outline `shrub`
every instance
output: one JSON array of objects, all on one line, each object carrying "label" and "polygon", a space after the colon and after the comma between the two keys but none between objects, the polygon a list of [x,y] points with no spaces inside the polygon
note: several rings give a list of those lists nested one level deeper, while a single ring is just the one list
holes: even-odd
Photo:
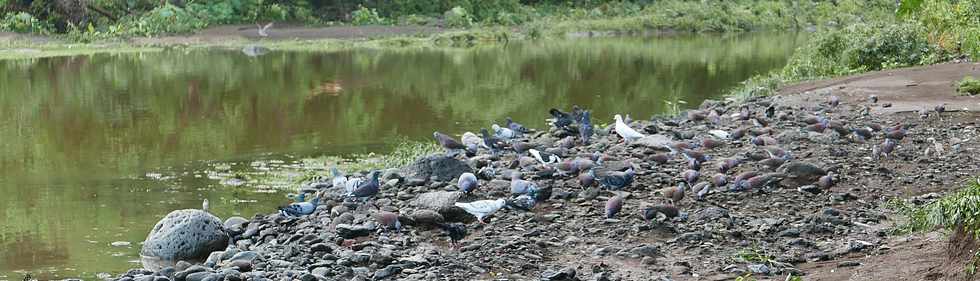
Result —
[{"label": "shrub", "polygon": [[980,94],[980,80],[970,76],[965,77],[957,83],[957,92],[961,95],[975,95]]},{"label": "shrub", "polygon": [[202,19],[182,8],[168,4],[154,9],[140,17],[131,23],[129,27],[128,32],[135,35],[148,36],[163,33],[188,33],[208,26],[208,23]]},{"label": "shrub", "polygon": [[16,13],[8,13],[0,22],[0,30],[13,31],[13,32],[30,33],[47,34],[51,32],[52,28],[50,25],[39,20],[29,13],[23,12]]},{"label": "shrub", "polygon": [[378,14],[377,10],[372,8],[367,8],[363,6],[351,13],[352,19],[352,23],[356,25],[369,25],[384,24],[385,20]]},{"label": "shrub", "polygon": [[837,76],[860,72],[932,63],[940,60],[935,49],[927,40],[924,29],[920,24],[912,22],[900,24],[861,24],[837,30],[830,30],[819,33],[805,45],[799,48],[790,59],[780,75],[790,81]]},{"label": "shrub", "polygon": [[464,28],[469,27],[473,24],[473,20],[470,14],[463,7],[456,6],[448,11],[444,14],[444,18],[447,26],[452,27]]}]

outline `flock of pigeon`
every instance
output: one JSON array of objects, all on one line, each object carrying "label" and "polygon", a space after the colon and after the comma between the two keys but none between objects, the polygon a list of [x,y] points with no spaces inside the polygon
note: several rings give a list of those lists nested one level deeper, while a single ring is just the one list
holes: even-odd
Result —
[{"label": "flock of pigeon", "polygon": [[[872,145],[872,159],[888,158],[908,133],[909,127],[901,124],[885,127],[873,124],[862,126],[847,126],[844,122],[831,120],[820,112],[803,116],[791,116],[771,105],[758,112],[746,105],[734,112],[724,113],[710,107],[689,110],[680,122],[705,125],[709,128],[707,135],[685,141],[666,141],[659,149],[664,152],[650,155],[646,159],[653,163],[664,164],[674,159],[682,159],[687,169],[679,173],[677,185],[656,191],[664,198],[661,204],[644,204],[639,213],[646,221],[672,219],[681,213],[677,206],[692,192],[694,200],[702,200],[712,192],[736,192],[772,186],[786,178],[806,174],[810,184],[825,189],[835,184],[834,175],[815,167],[793,161],[794,155],[782,147],[775,137],[779,132],[768,124],[774,120],[794,120],[801,122],[799,132],[822,132],[831,130],[856,143],[866,143],[881,134],[883,142]],[[601,169],[606,161],[616,160],[600,152],[576,155],[565,155],[553,149],[543,151],[527,140],[532,131],[508,117],[504,126],[493,124],[490,130],[480,129],[480,135],[469,132],[464,133],[459,140],[437,131],[432,136],[450,157],[475,157],[482,150],[497,159],[506,154],[515,154],[512,168],[534,166],[532,170],[554,177],[574,178],[583,189],[599,186],[615,194],[605,202],[604,218],[614,218],[623,209],[625,197],[620,194],[631,189],[639,167],[626,158],[622,169]],[[615,124],[604,129],[593,125],[590,112],[575,106],[570,113],[550,108],[552,135],[566,136],[555,144],[563,148],[587,147],[594,138],[615,134],[629,147],[633,143],[649,137],[630,126],[631,121],[618,114],[614,116]],[[526,210],[551,197],[551,188],[523,178],[520,171],[510,175],[510,197],[457,203],[453,205],[474,216],[479,223],[485,224],[494,213],[505,207]],[[380,192],[379,171],[372,171],[364,178],[349,178],[333,167],[331,180],[313,183],[312,188],[345,190],[346,199],[366,201]],[[468,194],[481,187],[479,178],[490,179],[498,176],[492,166],[480,168],[477,173],[462,173],[456,183],[460,191]],[[728,158],[714,159],[711,154],[713,149],[744,138],[764,153],[744,153]],[[296,202],[280,208],[282,216],[304,216],[314,212],[320,199],[319,193],[308,203],[303,195],[296,195]],[[447,223],[439,226],[449,235],[453,247],[468,234],[463,223]],[[400,230],[399,214],[381,211],[375,216],[378,223],[388,229]],[[772,171],[749,171],[734,173],[736,167],[751,161]],[[840,99],[833,95],[822,107],[829,112],[840,105]],[[702,177],[709,171],[702,166],[716,167],[718,171],[709,177]],[[945,107],[937,106],[934,111],[941,114]],[[878,102],[873,95],[870,102]],[[720,126],[724,122],[730,126]]]}]

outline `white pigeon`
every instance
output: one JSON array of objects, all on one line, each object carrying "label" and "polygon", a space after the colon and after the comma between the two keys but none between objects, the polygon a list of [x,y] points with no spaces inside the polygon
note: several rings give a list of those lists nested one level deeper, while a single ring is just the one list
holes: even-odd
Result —
[{"label": "white pigeon", "polygon": [[465,132],[461,138],[462,144],[467,147],[467,150],[475,152],[478,148],[483,142],[482,138],[471,132]]},{"label": "white pigeon", "polygon": [[353,179],[348,179],[346,182],[345,189],[346,193],[344,194],[352,194],[357,187],[361,185],[364,181],[366,179],[362,178],[351,178]]},{"label": "white pigeon", "polygon": [[256,25],[258,29],[258,34],[262,37],[268,37],[268,35],[267,30],[272,27],[274,22],[270,22],[264,26],[259,25],[261,24],[256,23]]},{"label": "white pigeon", "polygon": [[541,152],[535,149],[530,149],[529,152],[535,159],[541,163],[546,165],[551,164],[556,164],[560,162],[561,160],[558,156],[554,154],[546,153],[547,157],[546,161],[544,157],[543,158]]},{"label": "white pigeon", "polygon": [[508,140],[513,139],[517,137],[517,134],[512,130],[511,129],[502,127],[497,124],[492,124],[492,128],[494,132],[494,136],[501,139]]},{"label": "white pigeon", "polygon": [[622,116],[616,113],[615,118],[616,123],[615,128],[616,133],[622,137],[624,141],[629,142],[637,140],[646,136],[638,132],[624,123]]},{"label": "white pigeon", "polygon": [[483,219],[497,211],[506,205],[506,199],[498,199],[496,200],[481,200],[468,203],[462,203],[458,202],[454,204],[457,207],[461,208],[467,212],[477,217],[478,221],[481,223],[485,223]]},{"label": "white pigeon", "polygon": [[332,167],[331,168],[331,173],[333,177],[332,182],[332,187],[336,189],[345,188],[346,188],[348,180],[346,176],[341,173],[337,168],[336,166]]}]

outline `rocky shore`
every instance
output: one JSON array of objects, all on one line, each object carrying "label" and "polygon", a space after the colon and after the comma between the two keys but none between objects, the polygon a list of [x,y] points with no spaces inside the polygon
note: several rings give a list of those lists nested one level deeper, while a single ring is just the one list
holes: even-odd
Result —
[{"label": "rocky shore", "polygon": [[[554,165],[541,164],[529,155],[508,150],[495,156],[483,149],[473,156],[430,155],[406,167],[382,171],[380,192],[365,203],[344,198],[346,191],[327,186],[310,190],[320,193],[320,204],[311,215],[291,217],[276,213],[245,218],[228,218],[216,232],[227,235],[231,241],[219,252],[181,254],[187,261],[132,270],[113,280],[499,280],[728,280],[751,274],[758,279],[780,279],[808,274],[798,266],[807,262],[839,260],[839,267],[861,266],[852,257],[878,254],[890,250],[886,242],[895,218],[886,205],[891,198],[930,199],[976,174],[976,116],[968,111],[937,112],[934,104],[922,104],[923,111],[881,113],[877,110],[890,107],[889,95],[871,98],[871,94],[841,94],[842,88],[757,98],[740,103],[729,101],[706,101],[700,107],[675,116],[657,116],[649,120],[634,120],[628,125],[646,136],[636,141],[623,142],[612,127],[598,128],[587,145],[577,141],[574,132],[552,128],[523,137],[532,146],[565,160],[588,159],[597,162],[595,172],[598,177],[633,167],[637,176],[632,184],[617,192],[598,186],[582,186],[577,176]],[[516,172],[549,192],[528,211],[509,204],[482,224],[453,203],[511,197],[511,176]],[[653,206],[673,206],[663,194],[685,180],[688,169],[700,172],[675,206],[679,213],[660,212],[651,219],[643,214]],[[466,224],[467,234],[455,249],[438,225],[456,222]],[[459,191],[456,180],[464,172],[477,174],[479,185],[471,194]],[[377,219],[380,210],[398,214],[401,230],[387,229]],[[616,194],[624,198],[621,212],[607,219],[605,203]],[[715,183],[717,173],[726,176],[727,184]],[[211,226],[217,218],[200,219]],[[364,177],[369,171],[361,171],[351,177]],[[745,184],[736,184],[739,175],[745,177]]]}]

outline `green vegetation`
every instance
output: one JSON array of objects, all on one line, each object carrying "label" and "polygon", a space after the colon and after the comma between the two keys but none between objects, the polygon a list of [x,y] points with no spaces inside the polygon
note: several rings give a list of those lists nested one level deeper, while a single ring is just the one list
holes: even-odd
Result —
[{"label": "green vegetation", "polygon": [[970,76],[965,77],[957,83],[957,92],[961,95],[975,95],[980,94],[980,80]]},{"label": "green vegetation", "polygon": [[838,29],[821,30],[806,44],[798,49],[784,68],[778,71],[752,78],[729,92],[737,99],[744,99],[753,96],[770,94],[781,85],[799,81],[827,78],[878,70],[938,63],[961,57],[980,58],[980,0],[966,0],[953,3],[943,0],[906,0],[899,12],[904,17],[893,21],[881,21],[865,24],[856,24]]},{"label": "green vegetation", "polygon": [[907,233],[932,230],[937,228],[952,231],[959,229],[976,238],[980,238],[980,182],[973,182],[955,192],[923,206],[917,206],[901,200],[893,200],[888,205],[906,218],[906,222],[896,227],[896,232]]},{"label": "green vegetation", "polygon": [[65,1],[36,1],[26,7],[19,1],[0,3],[1,31],[67,34],[70,40],[85,42],[123,37],[189,33],[210,26],[225,24],[253,24],[273,21],[301,23],[308,25],[330,25],[347,23],[356,25],[409,24],[437,25],[452,28],[521,27],[529,38],[563,35],[570,32],[588,31],[630,32],[649,31],[721,32],[818,28],[832,28],[867,21],[891,20],[894,4],[891,0],[789,1],[768,0],[754,1],[747,0],[729,1],[716,0],[696,1],[669,0],[657,1],[642,0],[626,1],[529,1],[508,0],[490,1],[450,0],[349,1],[309,0],[296,1],[274,0],[189,0],[185,1],[117,0],[92,0],[76,2],[86,4],[82,7],[66,7]]}]

